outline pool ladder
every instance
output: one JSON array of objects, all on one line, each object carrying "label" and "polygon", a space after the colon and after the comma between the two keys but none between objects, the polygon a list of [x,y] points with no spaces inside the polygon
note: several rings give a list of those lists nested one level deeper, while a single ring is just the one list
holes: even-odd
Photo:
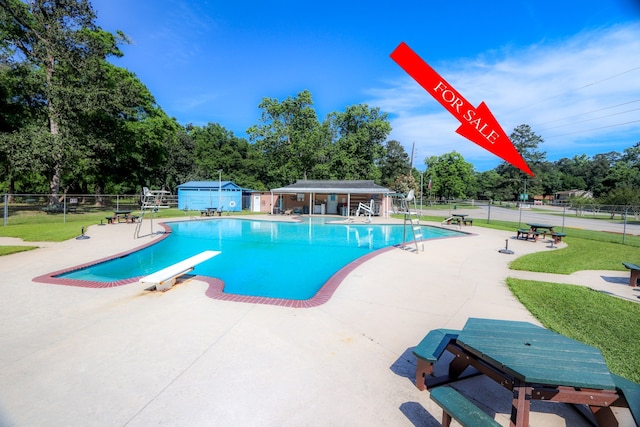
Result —
[{"label": "pool ladder", "polygon": [[154,235],[153,228],[153,220],[160,208],[168,208],[169,206],[164,204],[164,198],[171,193],[165,190],[150,190],[144,186],[141,198],[141,214],[136,224],[136,228],[134,234],[134,238],[140,238],[140,232],[146,212],[150,212],[151,216],[150,218],[151,235]]},{"label": "pool ladder", "polygon": [[[414,191],[410,190],[407,196],[402,195],[400,199],[400,209],[404,216],[403,242],[401,248],[408,250],[413,251],[417,254],[420,249],[424,252],[424,244],[422,241],[423,237],[422,232],[422,228],[419,223],[419,218],[417,212]],[[409,245],[407,245],[408,229],[410,230],[413,238],[413,244],[415,245],[415,249]],[[414,212],[412,212],[410,202],[414,201]],[[414,214],[416,218],[414,222]]]}]

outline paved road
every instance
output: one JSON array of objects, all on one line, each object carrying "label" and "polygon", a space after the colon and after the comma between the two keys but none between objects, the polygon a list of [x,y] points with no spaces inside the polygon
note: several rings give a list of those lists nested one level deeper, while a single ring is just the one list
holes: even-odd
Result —
[{"label": "paved road", "polygon": [[[606,231],[616,233],[631,235],[640,235],[640,222],[634,220],[634,218],[630,218],[631,223],[625,224],[623,220],[618,215],[614,221],[593,219],[589,218],[589,213],[581,217],[575,215],[575,211],[566,211],[563,216],[563,208],[558,208],[552,207],[546,208],[547,212],[541,212],[538,207],[534,211],[527,209],[518,210],[495,206],[488,207],[486,204],[472,209],[457,209],[450,212],[457,213],[467,214],[473,218],[477,218],[501,220],[516,222],[520,222],[524,226],[528,223],[542,223],[554,225],[558,231],[563,227],[575,228],[599,231]],[[449,212],[445,210],[425,210],[424,215],[446,216]]]}]

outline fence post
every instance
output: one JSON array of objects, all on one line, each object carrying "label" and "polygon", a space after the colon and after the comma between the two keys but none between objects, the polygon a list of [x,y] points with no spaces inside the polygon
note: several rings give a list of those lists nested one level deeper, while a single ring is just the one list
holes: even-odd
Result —
[{"label": "fence post", "polygon": [[566,206],[563,206],[562,224],[562,233],[564,233],[565,229],[565,222],[566,210]]},{"label": "fence post", "polygon": [[519,212],[519,221],[518,228],[521,228],[522,210],[522,201],[520,201],[518,202]]},{"label": "fence post", "polygon": [[624,245],[626,241],[626,230],[628,211],[629,207],[625,207],[624,213],[623,228],[622,244]]},{"label": "fence post", "polygon": [[488,204],[488,215],[487,222],[489,225],[490,221],[491,207],[492,202],[490,198]]},{"label": "fence post", "polygon": [[3,224],[5,227],[8,223],[8,194],[5,193],[4,196],[4,209],[3,218],[4,216]]}]

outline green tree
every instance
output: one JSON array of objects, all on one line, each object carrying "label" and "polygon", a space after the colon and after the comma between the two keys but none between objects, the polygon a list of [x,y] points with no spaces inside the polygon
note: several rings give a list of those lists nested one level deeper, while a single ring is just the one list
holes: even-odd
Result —
[{"label": "green tree", "polygon": [[577,155],[570,159],[566,158],[562,158],[556,162],[555,167],[562,176],[562,182],[561,186],[563,190],[576,189],[584,190],[587,189],[587,176],[589,169],[590,160],[584,153],[583,155],[577,156]]},{"label": "green tree", "polygon": [[432,190],[436,197],[448,199],[455,198],[466,198],[468,194],[468,189],[475,181],[473,165],[465,161],[461,154],[455,151],[439,156],[431,156],[424,160],[427,167],[425,176],[432,177]]},{"label": "green tree", "polygon": [[[541,172],[541,168],[546,158],[546,153],[538,150],[538,146],[545,141],[533,131],[529,125],[523,124],[516,127],[510,135],[510,140],[536,176]],[[496,169],[496,172],[503,177],[503,187],[500,189],[502,193],[510,193],[511,197],[505,197],[508,199],[517,200],[524,187],[524,180],[527,179],[527,194],[541,194],[543,190],[541,184],[542,180],[529,181],[528,176],[518,169],[503,161]]]},{"label": "green tree", "polygon": [[383,157],[380,163],[381,181],[383,185],[390,185],[401,175],[405,175],[409,172],[410,166],[410,157],[400,142],[396,140],[391,140],[386,143]]},{"label": "green tree", "polygon": [[47,141],[40,136],[46,134],[43,117],[39,108],[33,106],[33,100],[31,96],[35,72],[22,64],[3,60],[0,64],[0,170],[2,170],[2,190],[12,195],[16,192],[16,183],[42,181],[38,171],[42,169],[42,153],[46,153]]},{"label": "green tree", "polygon": [[616,152],[596,154],[591,161],[589,169],[587,172],[587,188],[591,189],[594,195],[594,197],[599,198],[606,195],[613,187],[616,183],[607,183],[606,180],[610,170],[616,162],[620,160],[620,153]]},{"label": "green tree", "polygon": [[397,193],[408,194],[409,190],[414,190],[415,197],[419,198],[419,184],[416,180],[414,176],[410,174],[403,174],[397,176],[393,182],[388,185],[390,189]]},{"label": "green tree", "polygon": [[120,32],[117,36],[103,31],[94,24],[95,14],[88,0],[32,0],[27,3],[17,0],[0,0],[0,26],[2,32],[1,57],[5,62],[21,60],[35,71],[33,75],[41,77],[40,91],[32,94],[32,100],[37,100],[46,113],[48,134],[44,139],[48,140],[46,151],[39,153],[46,161],[50,192],[54,201],[59,192],[63,173],[71,160],[75,160],[73,153],[81,150],[80,144],[81,136],[71,133],[71,125],[77,117],[77,113],[90,105],[102,86],[97,84],[101,75],[101,66],[108,55],[121,55],[117,44],[125,39]]},{"label": "green tree", "polygon": [[167,143],[167,159],[162,168],[164,179],[163,187],[171,191],[175,191],[178,185],[193,180],[197,179],[193,169],[195,161],[195,143],[189,132],[193,129],[193,124],[189,124],[184,127],[179,127],[176,131],[176,136]]},{"label": "green tree", "polygon": [[488,170],[490,171],[481,172],[476,174],[476,181],[478,184],[478,189],[475,197],[479,199],[502,201],[505,195],[500,192],[503,180],[502,176],[494,170]]},{"label": "green tree", "polygon": [[352,180],[365,179],[380,181],[381,175],[378,167],[382,159],[384,152],[383,143],[391,131],[391,127],[386,113],[382,113],[378,107],[370,108],[365,103],[348,107],[341,113],[330,113],[327,119],[331,133],[333,144],[331,163],[331,169],[337,172],[336,179],[348,179]]},{"label": "green tree", "polygon": [[293,183],[297,179],[308,179],[318,161],[318,152],[322,152],[324,143],[316,113],[313,107],[313,103],[311,93],[305,89],[293,98],[289,97],[281,102],[276,99],[264,98],[258,107],[262,109],[260,123],[251,127],[247,131],[250,137],[250,141],[254,142],[265,158],[270,184],[278,186]]},{"label": "green tree", "polygon": [[264,173],[265,169],[263,159],[257,148],[242,138],[237,137],[230,131],[218,124],[210,123],[203,127],[192,127],[189,133],[194,142],[194,175],[195,179],[218,179],[220,170],[225,179],[232,180],[238,185],[258,190],[266,189],[261,180],[265,178]]}]

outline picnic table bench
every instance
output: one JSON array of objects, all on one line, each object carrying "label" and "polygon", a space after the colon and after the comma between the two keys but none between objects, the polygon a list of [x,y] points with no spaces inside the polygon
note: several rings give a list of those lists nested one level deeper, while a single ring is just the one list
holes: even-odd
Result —
[{"label": "picnic table bench", "polygon": [[432,375],[433,369],[433,365],[443,353],[447,345],[452,341],[456,339],[460,331],[451,329],[441,329],[443,328],[430,331],[413,350],[413,353],[416,357],[417,362],[416,367],[416,374],[415,385],[420,390],[426,390],[425,379],[427,376]]},{"label": "picnic table bench", "polygon": [[552,232],[551,235],[555,244],[557,244],[561,242],[563,237],[567,237],[565,233],[556,232]]},{"label": "picnic table bench", "polygon": [[443,427],[450,425],[452,417],[462,426],[477,427],[500,427],[501,425],[493,418],[470,401],[456,390],[449,386],[443,386],[432,389],[430,393],[430,398],[436,402],[443,410],[442,423]]},{"label": "picnic table bench", "polygon": [[622,263],[626,268],[630,270],[630,281],[629,285],[633,287],[634,287],[638,286],[638,282],[640,279],[640,265],[637,265],[632,263],[626,262],[622,262]]},{"label": "picnic table bench", "polygon": [[640,425],[640,385],[615,374],[611,373],[611,376],[618,390],[622,392],[628,404],[631,413],[636,423]]},{"label": "picnic table bench", "polygon": [[530,230],[532,229],[519,229],[518,231],[517,229],[517,234],[516,239],[531,240],[535,241],[536,243],[541,232]]}]

